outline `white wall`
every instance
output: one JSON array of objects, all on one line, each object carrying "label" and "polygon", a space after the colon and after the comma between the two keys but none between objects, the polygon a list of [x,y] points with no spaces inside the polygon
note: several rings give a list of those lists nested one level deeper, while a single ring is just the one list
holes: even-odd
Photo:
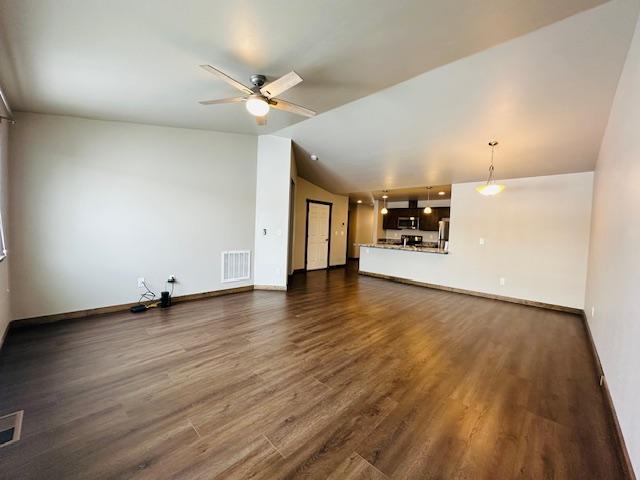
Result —
[{"label": "white wall", "polygon": [[306,246],[306,208],[307,200],[317,200],[332,203],[331,238],[329,262],[331,266],[346,264],[347,247],[348,197],[331,193],[298,176],[296,184],[295,201],[295,221],[294,258],[294,270],[304,269],[305,250]]},{"label": "white wall", "polygon": [[256,173],[256,138],[251,136],[34,114],[17,114],[17,124],[11,129],[10,156],[11,275],[13,318],[24,318],[132,302],[138,299],[137,277],[144,277],[156,292],[162,290],[168,274],[177,275],[176,295],[210,291],[252,284],[252,280],[236,283],[221,283],[221,251],[233,249],[253,250]]},{"label": "white wall", "polygon": [[[14,128],[6,121],[0,122],[0,211],[5,231],[6,248],[9,248],[8,241],[9,226],[8,203],[9,196],[8,191],[8,156],[9,152],[8,147],[9,138],[8,133],[9,128]],[[0,262],[0,344],[10,321],[9,274],[9,263],[11,259],[9,256]]]},{"label": "white wall", "polygon": [[[450,254],[446,255],[377,249],[360,249],[360,270],[411,279],[417,281],[576,308],[583,308],[589,238],[593,173],[584,173],[505,180],[506,190],[496,197],[484,197],[475,191],[476,183],[454,184],[451,203]],[[501,277],[505,277],[505,286],[498,284]],[[479,245],[480,237],[484,239],[485,245]]]},{"label": "white wall", "polygon": [[289,211],[289,196],[292,171],[292,145],[290,139],[269,135],[263,135],[258,138],[256,186],[255,209],[256,213],[255,228],[255,242],[254,277],[256,286],[265,286],[286,288],[288,271]]},{"label": "white wall", "polygon": [[[635,34],[619,84],[596,167],[587,296],[585,309],[630,456],[636,472],[640,473],[640,353],[638,346],[640,339],[640,75],[640,21]],[[590,314],[593,306],[596,314]]]}]

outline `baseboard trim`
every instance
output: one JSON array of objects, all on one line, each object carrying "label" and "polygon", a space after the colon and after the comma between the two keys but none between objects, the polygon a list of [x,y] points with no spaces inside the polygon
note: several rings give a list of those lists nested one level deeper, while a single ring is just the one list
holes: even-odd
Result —
[{"label": "baseboard trim", "polygon": [[346,262],[345,264],[341,264],[333,265],[329,266],[329,269],[334,269],[345,268],[346,266]]},{"label": "baseboard trim", "polygon": [[[12,320],[9,324],[9,328],[17,328],[35,326],[67,320],[78,319],[98,315],[128,311],[133,306],[138,304],[138,302],[122,304],[70,312]],[[172,303],[179,303],[226,295],[245,292],[253,290],[253,284],[248,286],[238,287],[213,291],[176,296],[172,298]]]},{"label": "baseboard trim", "polygon": [[582,314],[582,309],[563,306],[528,300],[498,295],[475,291],[416,281],[404,278],[363,271],[358,271],[362,275],[388,280],[399,283],[439,290],[479,297],[540,308],[576,314]]},{"label": "baseboard trim", "polygon": [[598,376],[601,380],[602,391],[608,413],[610,427],[615,438],[616,449],[626,480],[636,480],[636,478],[628,451],[613,402],[601,361],[591,332],[586,313],[582,310],[582,317],[586,334],[590,347],[595,368]]},{"label": "baseboard trim", "polygon": [[254,285],[253,288],[254,290],[273,291],[284,291],[288,290],[286,286],[266,285]]}]

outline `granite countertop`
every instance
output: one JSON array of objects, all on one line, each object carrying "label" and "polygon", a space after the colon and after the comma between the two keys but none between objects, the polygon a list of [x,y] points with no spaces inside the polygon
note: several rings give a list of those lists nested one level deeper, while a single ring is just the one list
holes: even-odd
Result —
[{"label": "granite countertop", "polygon": [[420,252],[442,254],[448,254],[448,251],[441,248],[434,247],[418,246],[405,246],[396,244],[380,243],[373,244],[360,244],[360,247],[371,248],[391,249],[396,250],[402,250],[416,252]]}]

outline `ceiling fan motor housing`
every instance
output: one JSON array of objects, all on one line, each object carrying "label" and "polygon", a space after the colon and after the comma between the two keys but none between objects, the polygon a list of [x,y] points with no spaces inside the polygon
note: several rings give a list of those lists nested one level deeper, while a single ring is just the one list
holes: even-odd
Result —
[{"label": "ceiling fan motor housing", "polygon": [[265,83],[267,78],[263,75],[259,74],[252,74],[250,78],[251,83],[254,87],[258,87],[258,88],[262,87]]}]

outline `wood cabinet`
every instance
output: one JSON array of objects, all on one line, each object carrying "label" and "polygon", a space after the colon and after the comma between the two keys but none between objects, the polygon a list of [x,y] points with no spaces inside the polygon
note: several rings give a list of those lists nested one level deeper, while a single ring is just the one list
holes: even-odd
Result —
[{"label": "wood cabinet", "polygon": [[422,208],[398,208],[388,209],[388,213],[383,216],[383,229],[388,230],[399,230],[398,221],[400,217],[415,217],[419,219],[419,231],[438,231],[438,222],[444,218],[449,218],[450,214],[450,207],[432,207],[432,214],[425,214]]}]

